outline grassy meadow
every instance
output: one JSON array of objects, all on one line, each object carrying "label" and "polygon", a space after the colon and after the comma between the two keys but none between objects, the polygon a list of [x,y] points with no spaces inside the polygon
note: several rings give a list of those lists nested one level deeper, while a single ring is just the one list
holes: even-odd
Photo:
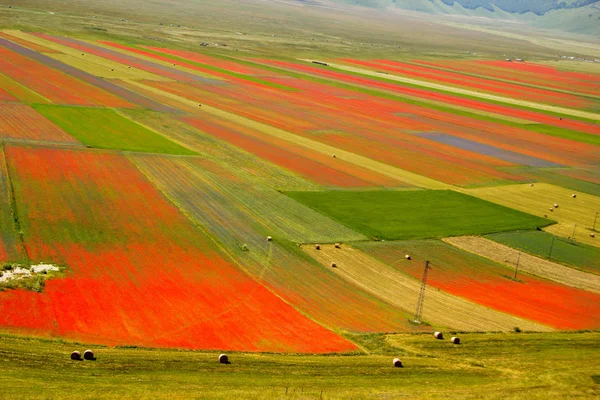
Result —
[{"label": "grassy meadow", "polygon": [[533,229],[551,224],[550,220],[533,216],[453,191],[424,191],[347,191],[325,192],[286,192],[290,197],[369,237],[389,240],[396,239],[409,239],[489,233],[519,229]]},{"label": "grassy meadow", "polygon": [[[459,334],[463,344],[453,346],[449,340],[453,333],[446,333],[446,340],[437,340],[428,334],[351,336],[353,340],[366,350],[363,354],[326,356],[269,354],[227,353],[232,364],[218,364],[218,351],[200,352],[136,348],[109,348],[49,339],[28,338],[6,334],[0,335],[0,398],[38,399],[66,398],[79,399],[104,399],[111,398],[132,399],[313,399],[454,398],[461,399],[492,398],[501,399],[593,398],[599,395],[597,361],[600,354],[598,332],[548,333],[543,334],[517,333]],[[74,349],[82,352],[89,347],[95,351],[96,361],[70,361],[69,356]],[[401,358],[404,368],[392,368],[393,357]]]},{"label": "grassy meadow", "polygon": [[183,155],[194,155],[195,153],[138,124],[109,109],[36,105],[35,109],[47,118],[62,128],[75,138],[89,147],[104,149],[112,149],[129,151],[159,153]]}]

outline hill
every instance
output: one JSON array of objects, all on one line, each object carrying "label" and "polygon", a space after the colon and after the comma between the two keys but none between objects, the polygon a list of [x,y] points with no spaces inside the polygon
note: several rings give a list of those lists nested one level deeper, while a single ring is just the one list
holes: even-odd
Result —
[{"label": "hill", "polygon": [[[600,30],[600,2],[596,0],[568,0],[564,1],[548,0],[521,1],[515,0],[333,0],[335,3],[375,9],[418,12],[419,13],[440,16],[447,16],[482,17],[489,20],[523,22],[529,27],[533,27],[571,32],[597,36]],[[467,23],[484,23],[471,18]]]}]

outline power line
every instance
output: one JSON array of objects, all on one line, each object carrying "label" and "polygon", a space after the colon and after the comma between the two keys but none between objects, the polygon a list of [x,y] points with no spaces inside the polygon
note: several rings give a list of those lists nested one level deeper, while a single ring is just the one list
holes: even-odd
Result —
[{"label": "power line", "polygon": [[418,298],[414,321],[416,323],[421,323],[423,308],[424,299],[426,287],[427,277],[428,271],[431,267],[429,265],[429,261],[424,261],[424,269],[420,291],[419,298]]}]

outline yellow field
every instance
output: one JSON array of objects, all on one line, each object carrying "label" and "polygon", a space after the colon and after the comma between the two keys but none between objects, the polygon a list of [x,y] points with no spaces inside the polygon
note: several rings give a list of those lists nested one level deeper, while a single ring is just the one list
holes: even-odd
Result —
[{"label": "yellow field", "polygon": [[132,67],[94,55],[63,45],[26,33],[19,31],[7,31],[4,32],[20,38],[49,48],[58,52],[45,54],[48,56],[69,65],[99,77],[110,79],[128,79],[143,80],[166,81],[173,81],[170,79],[157,75]]},{"label": "yellow field", "polygon": [[[459,189],[461,192],[528,213],[539,216],[547,215],[549,219],[556,220],[560,224],[549,226],[543,230],[564,237],[571,237],[575,229],[575,240],[600,247],[600,237],[594,238],[590,237],[591,230],[596,212],[600,212],[600,197],[587,194],[544,183],[536,183],[532,186],[529,184],[469,189]],[[572,194],[577,195],[573,199]],[[555,209],[554,204],[559,205]],[[600,226],[598,223],[597,230]]]},{"label": "yellow field", "polygon": [[101,47],[120,53],[135,57],[143,60],[150,61],[154,63],[159,65],[166,66],[193,74],[201,77],[208,78],[214,80],[224,80],[223,78],[207,73],[201,72],[190,68],[186,68],[184,65],[178,64],[175,60],[172,62],[167,62],[159,60],[158,59],[131,52],[114,47],[98,42],[86,40],[80,40],[86,42],[95,46]]},{"label": "yellow field", "polygon": [[519,270],[524,272],[570,286],[598,293],[600,293],[600,276],[588,273],[539,258],[482,237],[468,236],[456,237],[441,239],[445,242],[464,250],[481,256],[514,268],[518,258],[519,264]]},{"label": "yellow field", "polygon": [[[425,81],[372,71],[367,69],[360,68],[339,64],[334,64],[328,63],[331,67],[345,71],[367,75],[424,87],[468,96],[531,108],[544,111],[548,111],[592,120],[596,121],[600,121],[600,114],[588,112],[567,108],[542,104],[524,100],[520,100],[491,94],[483,93],[472,90],[454,87]],[[302,60],[311,62],[313,60]]]},{"label": "yellow field", "polygon": [[448,189],[453,188],[453,186],[376,161],[365,157],[324,144],[314,140],[296,135],[275,127],[262,123],[216,108],[204,105],[199,110],[197,102],[182,97],[162,90],[145,85],[141,82],[128,80],[127,83],[158,95],[164,98],[174,100],[186,106],[197,110],[195,113],[199,115],[206,112],[222,118],[230,120],[241,125],[258,130],[268,135],[289,141],[317,152],[329,155],[336,154],[336,158],[362,167],[366,169],[374,171],[380,174],[414,186],[430,189]]},{"label": "yellow field", "polygon": [[7,92],[20,101],[25,103],[29,103],[48,104],[52,102],[50,100],[31,90],[20,84],[4,74],[0,73],[0,88]]},{"label": "yellow field", "polygon": [[[321,250],[316,250],[314,246],[304,245],[304,251],[325,266],[354,284],[391,304],[410,312],[415,310],[421,283],[417,280],[394,269],[359,250],[344,244],[340,250],[331,245],[321,245]],[[517,326],[534,331],[551,331],[550,327],[493,310],[438,290],[430,288],[427,292],[423,313],[424,320],[436,326],[444,327],[466,331],[507,331]],[[336,262],[336,268],[331,267],[332,262]]]}]

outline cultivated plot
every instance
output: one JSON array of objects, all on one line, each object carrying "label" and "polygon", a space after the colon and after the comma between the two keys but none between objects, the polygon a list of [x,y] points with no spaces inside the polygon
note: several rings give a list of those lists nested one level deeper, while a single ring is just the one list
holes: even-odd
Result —
[{"label": "cultivated plot", "polygon": [[555,236],[543,231],[519,231],[517,232],[509,232],[486,235],[486,238],[494,241],[542,258],[580,269],[584,271],[593,273],[600,274],[600,248]]},{"label": "cultivated plot", "polygon": [[22,261],[24,257],[22,251],[22,247],[15,223],[11,182],[6,167],[6,162],[3,143],[0,141],[0,265],[5,262],[9,262]]},{"label": "cultivated plot", "polygon": [[490,188],[481,188],[466,190],[462,189],[465,193],[499,204],[536,215],[543,216],[559,222],[559,224],[547,227],[546,231],[565,237],[574,237],[578,241],[598,246],[599,244],[597,238],[591,237],[596,212],[600,211],[600,197],[574,191],[545,183],[515,185]]},{"label": "cultivated plot", "polygon": [[89,147],[130,151],[190,155],[196,153],[165,138],[157,133],[150,130],[124,117],[113,110],[94,108],[72,107],[38,105],[34,108],[47,118],[62,128],[71,135]]},{"label": "cultivated plot", "polygon": [[[303,313],[332,328],[355,332],[373,332],[404,331],[418,329],[407,323],[407,316],[404,312],[337,277],[330,271],[306,257],[290,239],[315,239],[331,242],[333,238],[343,236],[350,240],[364,238],[342,226],[317,214],[297,203],[277,201],[278,198],[291,200],[275,190],[257,190],[212,163],[194,159],[137,155],[132,158],[144,173],[188,216],[218,241],[222,248],[254,276]],[[270,209],[268,213],[261,203],[265,203]]]},{"label": "cultivated plot", "polygon": [[[84,81],[75,78],[71,75],[77,75],[81,78],[81,74],[73,74],[74,71],[67,68],[61,68],[61,63],[44,55],[22,47],[4,39],[0,38],[0,69],[4,74],[37,93],[57,104],[85,105],[90,106],[96,105],[111,107],[132,107],[132,104],[118,96]],[[89,75],[90,80],[103,86],[112,86],[108,83]],[[29,58],[33,56],[36,60]]]},{"label": "cultivated plot", "polygon": [[[312,246],[304,246],[304,251],[320,262],[325,267],[329,267],[338,275],[387,302],[407,311],[412,314],[416,308],[421,284],[419,280],[391,267],[367,254],[359,249],[344,245],[337,249],[334,245],[324,245],[318,250]],[[437,290],[430,290],[427,294],[427,300],[423,310],[423,320],[435,326],[466,331],[506,331],[511,329],[515,326],[525,326],[527,330],[546,331],[549,327],[486,308],[486,307],[448,293]],[[336,267],[331,267],[333,261]]]},{"label": "cultivated plot", "polygon": [[0,138],[40,142],[50,142],[64,144],[80,145],[80,143],[62,129],[51,122],[34,109],[27,105],[14,103],[0,105]]},{"label": "cultivated plot", "polygon": [[264,186],[279,190],[316,190],[322,187],[278,166],[251,154],[201,131],[173,116],[146,110],[121,110],[120,113],[139,124],[161,134],[174,142],[182,145],[194,151],[203,158],[211,161],[242,180],[260,186]]},{"label": "cultivated plot", "polygon": [[600,293],[600,276],[584,272],[525,253],[502,244],[482,237],[470,236],[446,238],[443,241],[461,249],[481,256],[487,258],[515,269],[515,275],[518,275],[518,271],[523,272],[570,286],[598,293]]},{"label": "cultivated plot", "polygon": [[375,191],[311,192],[286,192],[288,196],[372,238],[391,239],[401,239],[454,236],[467,233],[474,234],[488,233],[528,228],[533,229],[550,224],[550,220],[523,213],[453,191],[423,191]]},{"label": "cultivated plot", "polygon": [[[600,324],[600,294],[593,293],[522,273],[514,281],[514,269],[460,249],[438,240],[421,240],[419,241],[373,242],[356,244],[358,248],[370,255],[394,267],[397,271],[411,276],[416,279],[422,278],[425,260],[429,261],[432,268],[428,274],[428,285],[479,304],[499,311],[560,329],[597,329]],[[410,259],[405,258],[406,254],[410,255]]]},{"label": "cultivated plot", "polygon": [[65,278],[48,281],[43,293],[9,291],[0,294],[0,324],[7,329],[47,336],[54,335],[93,343],[255,351],[300,352],[328,352],[354,350],[354,345],[305,317],[235,266],[215,248],[213,241],[197,229],[122,155],[102,152],[7,146],[10,174],[14,179],[19,219],[31,260],[48,260],[69,266],[71,273]]}]

